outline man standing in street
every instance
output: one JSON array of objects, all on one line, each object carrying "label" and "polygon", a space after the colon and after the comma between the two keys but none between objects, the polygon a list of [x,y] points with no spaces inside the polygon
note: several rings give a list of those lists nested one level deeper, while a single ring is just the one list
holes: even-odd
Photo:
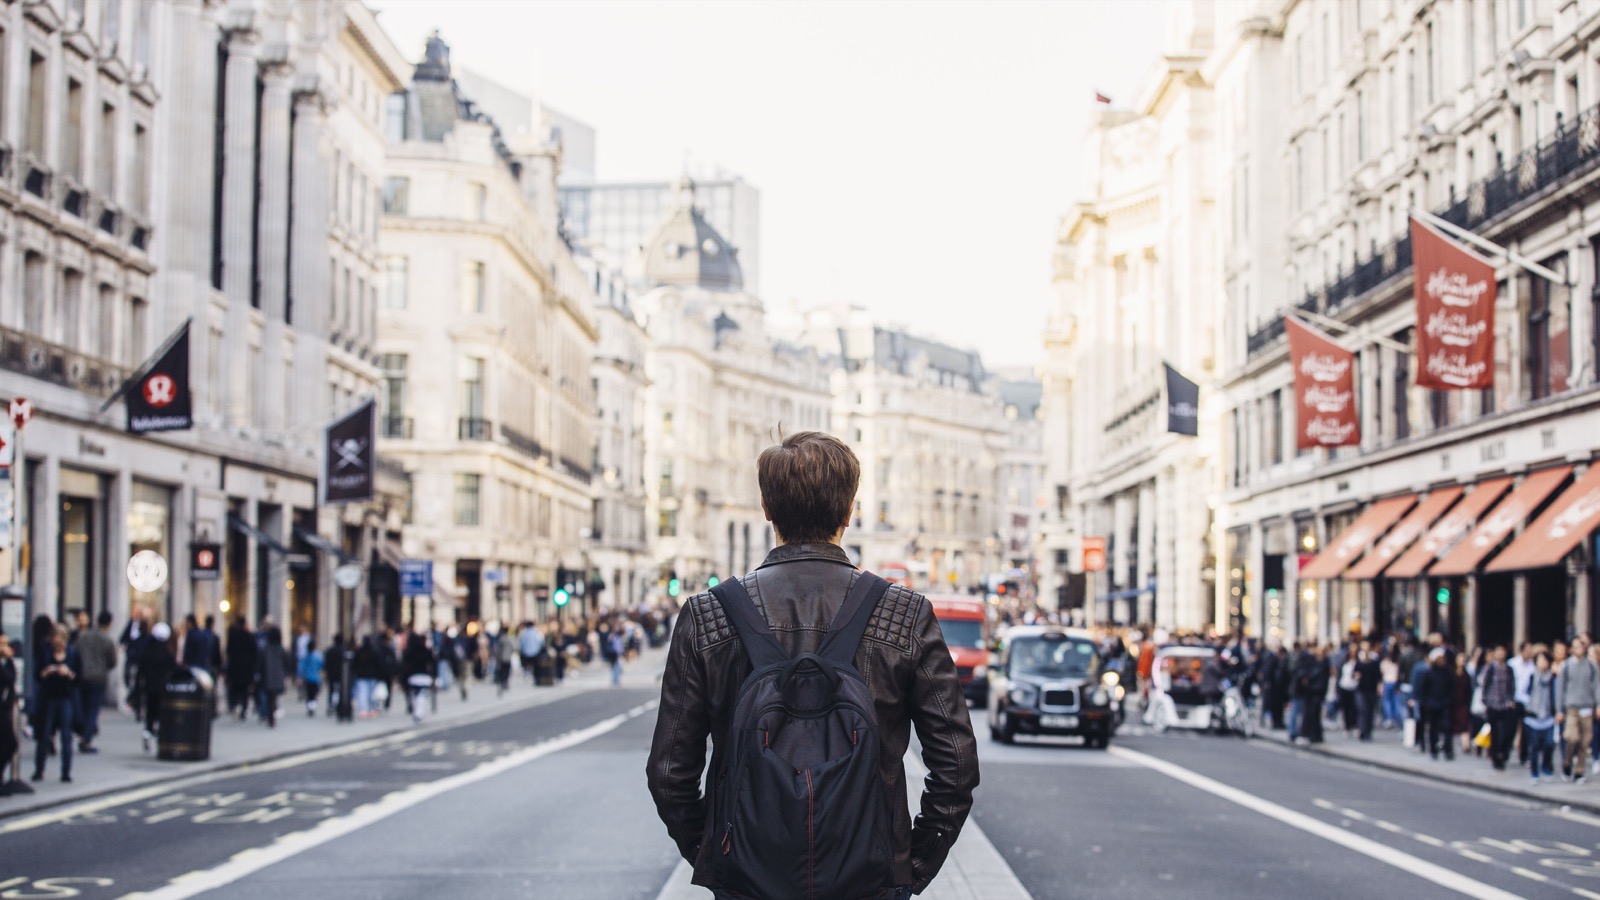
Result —
[{"label": "man standing in street", "polygon": [[1585,783],[1592,737],[1594,730],[1596,705],[1600,702],[1600,667],[1589,657],[1587,641],[1581,636],[1573,641],[1571,654],[1558,671],[1556,688],[1557,698],[1557,724],[1564,729],[1565,740],[1563,762],[1563,771],[1570,769],[1573,781],[1579,784]]},{"label": "man standing in street", "polygon": [[[758,480],[763,509],[774,530],[777,544],[757,570],[736,580],[739,590],[695,595],[684,605],[671,641],[646,777],[659,814],[683,857],[694,865],[694,883],[711,888],[718,899],[729,897],[724,864],[734,840],[733,826],[710,822],[716,800],[702,791],[707,736],[714,741],[709,788],[714,794],[722,780],[736,700],[752,668],[733,616],[771,636],[772,651],[795,659],[805,653],[830,652],[824,638],[847,627],[837,620],[849,594],[856,599],[850,625],[866,624],[852,661],[872,697],[879,740],[878,774],[885,797],[907,796],[903,761],[914,725],[928,772],[914,823],[904,802],[893,803],[887,828],[892,855],[883,877],[898,888],[877,895],[878,884],[862,884],[862,894],[903,899],[926,888],[941,868],[969,813],[978,777],[976,742],[951,655],[925,596],[890,585],[873,604],[859,599],[857,580],[876,577],[855,568],[840,544],[855,500],[860,471],[857,457],[841,440],[819,432],[800,432],[765,450],[758,459]],[[724,605],[733,601],[751,605],[730,612]],[[832,857],[821,865],[839,865]]]},{"label": "man standing in street", "polygon": [[142,719],[143,695],[136,687],[138,668],[150,637],[149,614],[143,606],[136,606],[131,610],[130,619],[118,641],[125,663],[123,675],[124,686],[127,690],[127,701],[137,719]]},{"label": "man standing in street", "polygon": [[1479,678],[1491,733],[1490,757],[1495,770],[1505,770],[1516,728],[1517,706],[1515,699],[1514,675],[1507,661],[1507,649],[1503,645],[1494,648],[1490,662],[1485,666]]},{"label": "man standing in street", "polygon": [[80,631],[75,646],[80,658],[81,674],[78,680],[79,696],[83,719],[82,724],[80,750],[86,754],[99,753],[93,743],[98,733],[98,723],[104,700],[110,674],[116,667],[118,660],[117,648],[110,635],[113,618],[109,612],[103,611],[98,615],[98,628]]}]

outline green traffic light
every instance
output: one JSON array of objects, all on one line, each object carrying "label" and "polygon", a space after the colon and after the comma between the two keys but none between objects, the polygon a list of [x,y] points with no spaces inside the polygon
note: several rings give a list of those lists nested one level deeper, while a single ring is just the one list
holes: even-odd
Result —
[{"label": "green traffic light", "polygon": [[553,595],[553,602],[556,607],[564,607],[568,602],[570,598],[568,592],[564,589],[557,589]]},{"label": "green traffic light", "polygon": [[720,583],[720,579],[717,576],[713,575],[708,577],[707,582],[707,588],[713,588]]},{"label": "green traffic light", "polygon": [[672,597],[678,597],[681,591],[681,583],[679,579],[674,578],[669,581],[668,588],[668,594]]},{"label": "green traffic light", "polygon": [[1446,588],[1441,588],[1436,591],[1436,602],[1440,604],[1448,604],[1450,599],[1450,591]]}]

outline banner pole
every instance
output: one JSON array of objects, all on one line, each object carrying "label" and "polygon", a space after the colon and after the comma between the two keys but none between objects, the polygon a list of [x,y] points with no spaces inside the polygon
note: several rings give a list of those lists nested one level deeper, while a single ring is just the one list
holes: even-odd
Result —
[{"label": "banner pole", "polygon": [[1412,353],[1414,348],[1410,345],[1405,344],[1383,335],[1369,335],[1358,331],[1353,327],[1337,320],[1315,313],[1299,309],[1292,317],[1301,317],[1321,326],[1337,330],[1360,341],[1370,341],[1402,353]]},{"label": "banner pole", "polygon": [[1501,245],[1480,236],[1421,209],[1413,207],[1410,211],[1411,216],[1426,224],[1490,252],[1499,254],[1505,257],[1507,261],[1531,273],[1570,288],[1576,286],[1574,282],[1546,267],[1516,253]]}]

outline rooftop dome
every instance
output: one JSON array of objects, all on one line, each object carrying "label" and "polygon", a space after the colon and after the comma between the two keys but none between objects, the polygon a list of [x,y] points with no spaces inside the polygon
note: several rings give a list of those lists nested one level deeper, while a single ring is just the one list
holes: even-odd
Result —
[{"label": "rooftop dome", "polygon": [[737,250],[709,224],[694,203],[694,182],[685,175],[675,185],[675,207],[644,245],[644,277],[651,284],[697,286],[709,289],[738,291],[743,289],[742,271],[737,258]]}]

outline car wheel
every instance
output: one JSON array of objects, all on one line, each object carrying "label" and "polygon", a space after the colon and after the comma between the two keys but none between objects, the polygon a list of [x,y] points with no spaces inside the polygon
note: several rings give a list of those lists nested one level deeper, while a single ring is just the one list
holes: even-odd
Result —
[{"label": "car wheel", "polygon": [[999,726],[991,725],[991,738],[999,743],[1009,745],[1014,744],[1015,736],[1015,727],[1007,715],[999,713]]}]

